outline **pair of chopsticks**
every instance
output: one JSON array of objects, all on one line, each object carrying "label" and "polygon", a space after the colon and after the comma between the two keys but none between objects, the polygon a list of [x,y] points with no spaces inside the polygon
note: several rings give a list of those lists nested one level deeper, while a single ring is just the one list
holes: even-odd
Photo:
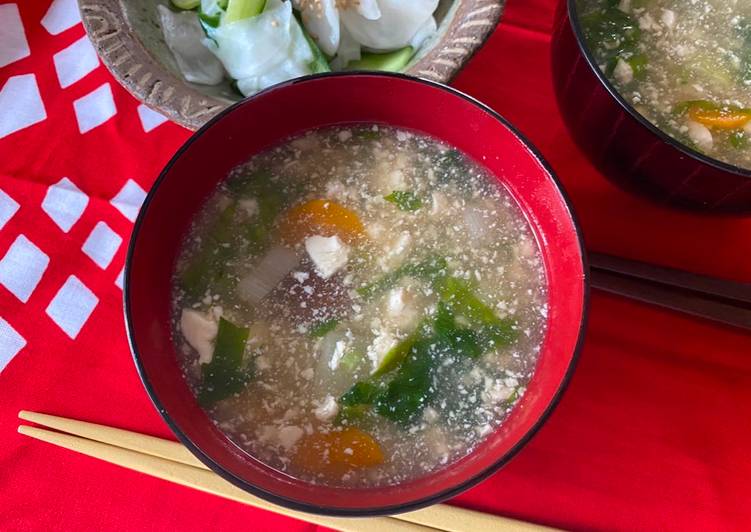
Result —
[{"label": "pair of chopsticks", "polygon": [[18,418],[53,430],[21,424],[17,430],[21,434],[159,478],[272,512],[345,532],[434,532],[438,531],[455,532],[486,530],[505,531],[541,531],[549,529],[521,521],[440,504],[423,509],[390,517],[348,518],[322,516],[284,508],[251,495],[229,483],[210,470],[180,443],[111,427],[35,412],[21,411]]},{"label": "pair of chopsticks", "polygon": [[605,291],[740,328],[751,330],[751,284],[724,280],[598,253],[589,253],[592,286]]}]

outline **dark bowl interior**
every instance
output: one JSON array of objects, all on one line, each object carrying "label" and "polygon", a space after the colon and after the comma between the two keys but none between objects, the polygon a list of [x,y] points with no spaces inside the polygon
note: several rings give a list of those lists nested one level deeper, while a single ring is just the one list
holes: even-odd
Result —
[{"label": "dark bowl interior", "polygon": [[556,16],[552,47],[552,67],[557,99],[566,125],[580,148],[605,176],[621,187],[659,202],[690,209],[718,213],[751,213],[751,170],[740,168],[709,157],[686,146],[659,129],[635,110],[620,94],[598,67],[586,43],[578,18],[577,0],[560,0]]},{"label": "dark bowl interior", "polygon": [[[243,101],[218,116],[191,138],[167,165],[149,194],[134,228],[127,262],[125,300],[128,333],[135,361],[145,386],[160,413],[181,440],[200,459],[227,480],[248,491],[285,506],[313,512],[341,515],[369,515],[395,513],[427,505],[451,496],[482,480],[506,462],[531,436],[549,414],[571,374],[582,336],[588,297],[587,271],[581,238],[571,208],[553,174],[535,151],[499,116],[467,96],[440,85],[399,75],[346,74],[311,77],[283,84]],[[325,126],[360,122],[388,124],[427,133],[459,148],[487,167],[516,199],[532,227],[542,251],[549,292],[548,328],[536,371],[527,392],[505,423],[470,455],[430,475],[393,487],[361,489],[314,486],[268,467],[237,447],[213,424],[195,400],[181,374],[170,332],[170,287],[174,264],[183,238],[195,213],[229,171],[256,153],[302,131]]]}]

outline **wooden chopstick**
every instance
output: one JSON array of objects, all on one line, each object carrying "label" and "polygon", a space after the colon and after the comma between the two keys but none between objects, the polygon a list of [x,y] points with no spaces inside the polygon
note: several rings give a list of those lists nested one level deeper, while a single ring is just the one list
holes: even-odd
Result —
[{"label": "wooden chopstick", "polygon": [[751,305],[751,283],[744,283],[720,279],[671,268],[651,264],[600,253],[589,253],[589,259],[590,265],[593,269],[602,270],[659,283],[745,304]]},{"label": "wooden chopstick", "polygon": [[718,279],[673,269],[601,254],[590,253],[590,261],[592,286],[601,290],[721,323],[745,329],[751,330],[751,284]]},{"label": "wooden chopstick", "polygon": [[441,504],[435,505],[424,509],[389,517],[357,519],[320,516],[286,509],[246,493],[212,472],[183,446],[176,442],[97,424],[34,412],[22,411],[18,413],[21,419],[67,433],[63,434],[20,424],[18,431],[23,434],[144,473],[273,512],[344,531],[367,531],[379,529],[433,532],[440,530],[455,532],[486,530],[510,531],[515,530],[551,530],[537,525],[493,515]]},{"label": "wooden chopstick", "polygon": [[22,410],[18,415],[20,419],[59,431],[138,452],[203,469],[210,470],[207,466],[192,454],[188,449],[178,442],[133,432],[103,425],[76,420],[63,417]]},{"label": "wooden chopstick", "polygon": [[68,434],[50,431],[35,427],[20,425],[18,431],[22,434],[149,475],[239,502],[319,525],[348,532],[378,532],[384,530],[396,530],[402,532],[435,532],[434,529],[399,521],[389,517],[360,519],[351,519],[321,516],[294,511],[268,503],[261,499],[251,496],[210,471],[183,464]]}]

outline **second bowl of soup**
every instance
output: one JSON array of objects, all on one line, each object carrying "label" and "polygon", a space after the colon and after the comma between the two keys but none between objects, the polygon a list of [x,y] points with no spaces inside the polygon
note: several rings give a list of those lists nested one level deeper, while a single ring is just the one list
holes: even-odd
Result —
[{"label": "second bowl of soup", "polygon": [[620,184],[669,203],[715,211],[751,211],[751,8],[743,3],[718,0],[679,1],[675,0],[649,0],[612,2],[607,0],[571,0],[560,3],[553,52],[553,66],[558,98],[567,124],[580,145],[604,172]]},{"label": "second bowl of soup", "polygon": [[274,88],[234,107],[201,130],[172,161],[147,199],[132,240],[125,291],[129,332],[139,371],[155,403],[177,434],[195,454],[229,481],[278,503],[311,511],[347,515],[393,513],[436,502],[482,479],[511,457],[546,417],[570,373],[583,326],[586,298],[584,259],[578,232],[565,198],[546,166],[501,119],[469,98],[438,85],[397,76],[349,75],[313,78]]}]

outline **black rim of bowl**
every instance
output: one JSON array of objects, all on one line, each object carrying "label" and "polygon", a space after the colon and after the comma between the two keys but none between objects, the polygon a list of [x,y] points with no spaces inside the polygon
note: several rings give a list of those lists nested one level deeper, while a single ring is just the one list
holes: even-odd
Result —
[{"label": "black rim of bowl", "polygon": [[721,171],[736,174],[742,177],[751,178],[751,169],[746,169],[714,158],[700,152],[682,143],[659,128],[642,115],[629,103],[625,99],[600,69],[592,55],[581,27],[576,4],[577,0],[565,0],[567,4],[568,18],[579,48],[589,67],[594,73],[600,82],[615,100],[627,113],[661,140],[682,153],[709,166]]},{"label": "black rim of bowl", "polygon": [[130,270],[141,227],[151,202],[174,164],[195,140],[237,107],[246,104],[246,100],[235,103],[214,117],[191,136],[173,156],[161,172],[146,197],[134,225],[127,253],[124,277],[124,311],[128,341],[139,376],[151,400],[166,423],[181,442],[200,460],[218,475],[243,490],[273,503],[296,510],[317,514],[348,517],[380,516],[416,510],[451,498],[485,480],[512,459],[529,441],[547,420],[559,402],[572,377],[581,353],[589,314],[590,280],[589,266],[580,225],[573,209],[571,201],[553,170],[526,138],[498,113],[469,95],[443,84],[398,73],[342,72],[321,74],[299,78],[281,83],[258,93],[247,100],[280,88],[321,78],[365,75],[396,78],[415,83],[420,83],[464,99],[497,120],[515,136],[549,175],[559,193],[573,225],[582,259],[583,282],[582,301],[582,316],[577,335],[577,340],[568,367],[554,396],[534,424],[515,445],[492,465],[476,475],[459,484],[428,497],[411,501],[400,505],[371,508],[349,508],[318,506],[280,496],[260,488],[226,470],[205,453],[186,435],[162,405],[157,393],[147,377],[136,342],[131,316],[130,285]]}]

